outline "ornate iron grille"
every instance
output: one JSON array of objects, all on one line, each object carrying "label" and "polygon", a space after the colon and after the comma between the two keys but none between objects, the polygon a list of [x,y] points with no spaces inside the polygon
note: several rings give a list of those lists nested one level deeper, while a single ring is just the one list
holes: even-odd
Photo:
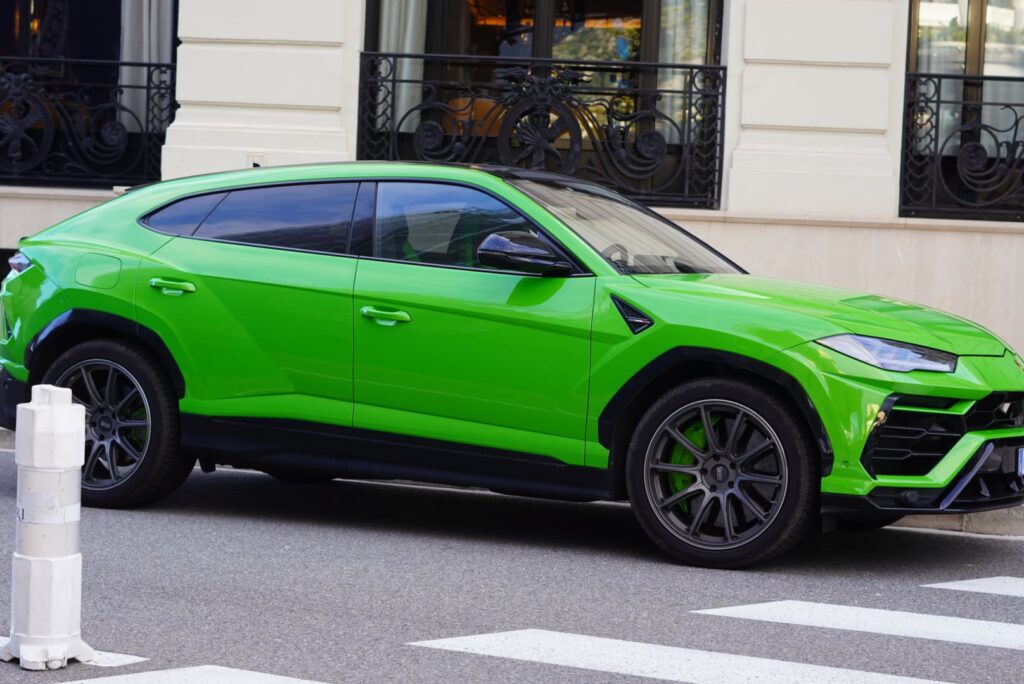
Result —
[{"label": "ornate iron grille", "polygon": [[900,210],[902,216],[943,217],[1024,221],[1024,80],[1014,78],[927,74],[907,74],[901,182]]},{"label": "ornate iron grille", "polygon": [[362,54],[359,111],[358,158],[369,160],[417,160],[435,162],[488,163],[552,171],[597,181],[651,205],[719,208],[722,170],[725,82],[725,67],[666,64],[592,62],[387,53]]},{"label": "ornate iron grille", "polygon": [[152,181],[160,179],[160,155],[166,129],[175,116],[175,67],[171,64],[60,59],[4,58],[0,60],[0,182],[108,187]]}]

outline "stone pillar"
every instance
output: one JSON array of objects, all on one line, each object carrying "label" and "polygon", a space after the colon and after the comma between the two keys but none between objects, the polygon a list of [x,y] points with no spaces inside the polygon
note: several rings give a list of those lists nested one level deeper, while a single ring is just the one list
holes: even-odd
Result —
[{"label": "stone pillar", "polygon": [[247,167],[354,159],[358,81],[358,56],[362,46],[364,3],[351,0],[304,0],[299,4],[267,0],[180,0],[178,32],[182,42],[178,50],[177,97],[180,107],[167,135],[162,158],[163,178]]},{"label": "stone pillar", "polygon": [[893,219],[897,214],[909,0],[732,0],[725,23],[728,78],[726,145],[727,149],[726,209],[731,213],[760,216],[815,217],[838,219]]}]

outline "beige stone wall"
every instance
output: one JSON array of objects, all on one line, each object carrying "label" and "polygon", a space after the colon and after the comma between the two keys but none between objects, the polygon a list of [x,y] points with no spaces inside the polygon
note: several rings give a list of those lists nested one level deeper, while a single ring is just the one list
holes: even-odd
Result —
[{"label": "beige stone wall", "polygon": [[760,218],[731,213],[662,209],[661,212],[728,255],[749,271],[761,275],[806,281],[880,294],[924,304],[975,320],[996,333],[1017,349],[1024,350],[1024,311],[1020,293],[1024,291],[1024,226],[1003,222],[961,222],[915,219],[895,219],[884,221],[842,221],[822,219]]},{"label": "beige stone wall", "polygon": [[908,26],[909,0],[732,0],[726,4],[723,57],[728,68],[726,103],[724,209],[752,217],[822,218],[836,220],[890,220],[897,215],[902,114]]},{"label": "beige stone wall", "polygon": [[47,227],[114,197],[116,191],[42,187],[0,186],[0,249],[14,249],[19,239],[33,234]]},{"label": "beige stone wall", "polygon": [[300,12],[293,3],[264,0],[248,0],[242,12],[236,0],[180,0],[177,99],[180,105],[163,150],[162,162],[164,179],[222,170],[264,166],[354,159],[359,52],[362,45],[364,3],[353,0],[303,0]]}]

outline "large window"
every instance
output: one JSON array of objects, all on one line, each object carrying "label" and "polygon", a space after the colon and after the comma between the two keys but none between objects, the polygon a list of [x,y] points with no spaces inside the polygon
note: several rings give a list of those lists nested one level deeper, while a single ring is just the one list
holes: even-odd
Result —
[{"label": "large window", "polygon": [[1021,125],[1024,114],[1024,0],[912,0],[908,66],[906,123],[904,151],[902,210],[905,215],[955,214],[968,217],[1024,219],[1022,176],[1024,160]]},{"label": "large window", "polygon": [[592,179],[651,204],[717,208],[720,194],[725,69],[719,66],[722,0],[368,0],[366,46],[362,66],[358,157],[365,159],[416,159],[424,161],[490,163],[540,169]]},{"label": "large window", "polygon": [[96,186],[129,185],[159,179],[162,136],[174,113],[174,66],[177,1],[169,0],[0,0],[0,126],[6,134],[0,140],[0,182]]}]

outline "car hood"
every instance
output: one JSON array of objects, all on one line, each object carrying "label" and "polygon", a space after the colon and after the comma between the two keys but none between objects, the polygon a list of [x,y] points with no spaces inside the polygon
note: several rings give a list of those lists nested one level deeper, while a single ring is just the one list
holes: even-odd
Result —
[{"label": "car hood", "polygon": [[758,277],[742,274],[681,274],[677,275],[634,275],[635,279],[645,286],[663,291],[676,291],[692,296],[718,297],[727,300],[741,299],[748,305],[754,303],[767,309],[778,309],[823,319],[850,332],[900,341],[947,351],[959,355],[1000,356],[1005,353],[1006,345],[986,329],[962,318],[926,307],[881,296],[798,282]]}]

